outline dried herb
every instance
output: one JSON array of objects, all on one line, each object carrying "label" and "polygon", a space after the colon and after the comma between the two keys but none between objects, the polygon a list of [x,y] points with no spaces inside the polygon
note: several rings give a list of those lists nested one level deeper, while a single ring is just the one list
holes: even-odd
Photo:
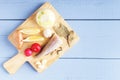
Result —
[{"label": "dried herb", "polygon": [[58,47],[60,48],[56,50],[57,54],[59,55],[62,50],[62,47]]},{"label": "dried herb", "polygon": [[58,56],[62,50],[62,47],[59,47],[58,49],[54,49],[56,50],[52,52],[51,53],[52,56],[55,51],[57,53]]},{"label": "dried herb", "polygon": [[68,31],[67,27],[63,26],[65,25],[59,24],[59,26],[57,26],[53,27],[53,28],[56,33],[57,34],[61,37],[64,37],[67,41],[67,37],[69,34],[69,29]]},{"label": "dried herb", "polygon": [[53,28],[57,35],[61,36],[59,37],[64,37],[66,40],[69,47],[70,47],[70,44],[74,38],[74,31],[69,31],[66,26],[65,26],[61,24],[57,25],[59,26],[54,26]]},{"label": "dried herb", "polygon": [[67,42],[70,48],[70,43],[73,41],[74,37],[74,31],[70,31],[70,33],[67,37]]}]

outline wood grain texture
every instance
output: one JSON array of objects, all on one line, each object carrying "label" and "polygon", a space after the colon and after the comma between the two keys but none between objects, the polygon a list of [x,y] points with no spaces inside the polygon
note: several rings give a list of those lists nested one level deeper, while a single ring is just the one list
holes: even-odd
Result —
[{"label": "wood grain texture", "polygon": [[12,58],[3,64],[3,66],[9,74],[14,74],[26,61],[26,57],[20,53],[19,53]]},{"label": "wood grain texture", "polygon": [[[42,5],[39,9],[32,14],[29,18],[27,18],[27,20],[26,20],[19,26],[14,31],[12,31],[12,33],[8,37],[9,40],[16,48],[20,52],[18,53],[19,55],[17,55],[9,60],[3,64],[4,68],[8,71],[8,73],[13,74],[16,72],[27,60],[33,67],[37,72],[43,72],[45,69],[48,68],[52,63],[55,62],[57,59],[59,59],[59,57],[61,57],[65,52],[66,51],[70,48],[76,43],[78,42],[79,38],[76,33],[70,27],[65,21],[62,17],[55,9],[51,4],[47,2]],[[67,45],[67,43],[65,39],[63,39],[64,36],[62,35],[62,36],[59,35],[56,33],[56,35],[53,35],[54,38],[52,39],[52,41],[50,41],[50,43],[47,43],[49,39],[46,39],[44,41],[39,41],[39,42],[41,46],[44,46],[45,45],[48,46],[48,47],[51,46],[52,49],[52,46],[54,46],[54,44],[57,44],[58,46],[59,42],[61,42],[61,41],[58,41],[58,40],[62,40],[62,44],[59,45],[59,47],[61,47],[62,50],[60,51],[59,55],[58,52],[56,50],[58,50],[58,48],[55,49],[51,51],[53,52],[54,55],[50,55],[51,52],[47,53],[48,55],[45,55],[46,54],[45,52],[42,53],[43,52],[39,53],[40,55],[42,55],[42,56],[40,56],[39,57],[37,56],[37,58],[35,56],[32,56],[28,58],[28,57],[27,57],[24,54],[24,50],[26,49],[29,47],[33,44],[33,42],[30,42],[30,43],[27,42],[26,44],[25,42],[22,44],[21,47],[19,47],[21,45],[19,44],[19,39],[21,41],[21,39],[18,37],[17,36],[19,36],[20,33],[22,36],[23,34],[21,34],[21,32],[17,32],[20,31],[21,29],[29,28],[32,27],[32,28],[39,28],[42,31],[42,29],[44,30],[43,28],[45,28],[46,26],[42,26],[41,28],[40,25],[39,25],[36,22],[36,16],[40,10],[47,9],[51,10],[55,14],[55,17],[56,17],[56,21],[55,21],[56,23],[54,24],[52,27],[54,26],[56,27],[55,24],[58,24],[58,25],[61,24],[65,26],[69,33],[70,31],[73,31],[73,33],[74,35],[72,35],[73,40],[72,39],[68,46],[66,46]],[[39,68],[38,65],[36,65],[36,62],[43,60],[42,61],[45,60],[48,61],[45,64],[43,64],[44,66],[43,68]],[[55,34],[55,30],[52,28],[53,29],[53,34]],[[41,36],[42,35],[42,33],[39,33],[39,36]],[[56,39],[57,39],[57,43],[54,43],[54,40],[55,40],[55,42],[56,42]],[[67,34],[67,37],[69,37],[70,33],[69,34]],[[51,46],[51,43],[54,43],[54,44]],[[48,44],[48,45],[46,45],[46,44]],[[60,30],[63,31],[63,30]],[[56,37],[56,36],[58,36]],[[70,39],[68,38],[68,39]],[[45,50],[43,49],[43,50]],[[65,35],[65,34],[64,34]],[[64,43],[64,44],[63,44]],[[47,49],[47,48],[46,48]],[[48,52],[48,51],[47,52]],[[56,55],[55,55],[56,54]]]},{"label": "wood grain texture", "polygon": [[[120,53],[119,55],[120,49],[119,50],[120,44],[120,36],[119,38],[120,31],[119,31],[120,29],[119,24],[120,26],[120,21],[67,21],[76,33],[81,37],[80,42],[78,42],[75,46],[66,52],[66,54],[61,57],[64,58],[96,58],[120,58]],[[8,34],[14,30],[19,24],[23,22],[24,21],[0,21],[0,25],[2,26],[0,30],[0,34],[4,36],[2,36],[0,36],[0,40],[3,41],[1,44],[0,48],[3,50],[5,51],[0,51],[3,54],[0,54],[0,57],[11,57],[17,53],[17,51],[12,44],[8,41],[7,36]],[[7,54],[8,52],[9,54],[9,55]],[[6,36],[5,36],[3,35],[7,35]],[[8,46],[5,46],[6,45]],[[3,47],[4,46],[6,47]]]},{"label": "wood grain texture", "polygon": [[[36,80],[40,79],[49,80],[49,79],[68,80],[81,80],[79,79],[86,80],[115,80],[113,79],[118,80],[120,79],[119,73],[120,75],[120,69],[119,71],[120,64],[120,60],[100,60],[94,59],[96,60],[92,59],[94,60],[86,59],[85,60],[79,59],[60,59],[51,66],[46,71],[41,74],[37,73],[36,72],[28,63],[25,63],[25,65],[23,65],[17,73],[13,75],[8,75],[8,73],[3,69],[5,68],[0,67],[0,75],[1,73],[0,78],[3,80],[17,80],[15,79],[20,80],[22,79],[33,80],[33,78],[38,79]],[[0,58],[0,64],[1,66],[3,62],[4,64],[4,61],[8,60],[8,58]]]},{"label": "wood grain texture", "polygon": [[[35,79],[40,80],[40,79],[47,80],[51,80],[49,79],[56,80],[120,80],[120,68],[119,70],[120,64],[120,48],[119,50],[120,44],[119,32],[120,28],[120,14],[120,0],[75,0],[78,1],[72,0],[8,0],[0,0],[0,41],[2,41],[0,44],[0,74],[0,79],[3,80],[25,80],[23,79],[31,80]],[[56,62],[48,69],[43,73],[41,74],[36,73],[31,66],[27,63],[14,75],[12,76],[7,73],[2,66],[3,63],[9,59],[4,57],[11,57],[15,55],[17,51],[9,42],[6,36],[10,33],[27,18],[36,10],[46,1],[49,1],[65,19],[69,20],[68,22],[81,38],[81,39],[80,43],[79,43],[65,54],[62,58],[62,60],[60,59]]]}]

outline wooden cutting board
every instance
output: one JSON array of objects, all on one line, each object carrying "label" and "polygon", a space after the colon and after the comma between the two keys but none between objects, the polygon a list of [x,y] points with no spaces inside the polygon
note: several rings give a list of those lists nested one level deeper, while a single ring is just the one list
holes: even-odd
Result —
[{"label": "wooden cutting board", "polygon": [[[44,4],[36,11],[25,21],[9,35],[9,38],[8,38],[13,45],[15,46],[18,51],[18,54],[3,64],[4,68],[11,74],[14,74],[25,62],[29,62],[33,67],[36,71],[41,72],[47,68],[55,61],[63,55],[67,49],[71,48],[79,39],[79,38],[76,34],[64,20],[60,15],[54,8],[50,3],[47,2]],[[33,55],[29,57],[26,57],[24,54],[24,50],[32,45],[35,42],[24,42],[22,46],[23,47],[19,49],[17,44],[16,39],[18,39],[17,36],[16,31],[26,28],[32,27],[43,29],[37,24],[36,19],[36,15],[40,10],[44,10],[42,9],[49,9],[54,13],[56,18],[56,22],[52,28],[54,33],[58,35],[59,37],[63,42],[63,44],[57,49],[56,49],[52,52],[47,55],[42,56],[42,57],[37,58],[35,57],[37,56]],[[59,30],[61,30],[60,33],[63,29],[64,32],[64,30],[68,30],[69,35],[66,36],[66,34],[63,35],[59,34]],[[47,39],[43,42],[37,42],[39,43],[43,46],[50,40],[48,39]],[[39,66],[42,65],[41,67]],[[42,64],[39,64],[40,63]]]}]

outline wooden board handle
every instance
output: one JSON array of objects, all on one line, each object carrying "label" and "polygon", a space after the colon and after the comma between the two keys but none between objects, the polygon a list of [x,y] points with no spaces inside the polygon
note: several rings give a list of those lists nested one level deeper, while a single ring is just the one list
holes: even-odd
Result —
[{"label": "wooden board handle", "polygon": [[3,64],[4,68],[11,74],[13,74],[26,62],[26,58],[22,53],[18,53],[17,55],[13,57],[9,60]]}]

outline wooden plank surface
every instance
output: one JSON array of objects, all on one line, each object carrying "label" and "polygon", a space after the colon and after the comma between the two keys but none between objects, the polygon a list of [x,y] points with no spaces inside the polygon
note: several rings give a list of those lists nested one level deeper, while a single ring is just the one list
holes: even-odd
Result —
[{"label": "wooden plank surface", "polygon": [[[66,54],[61,57],[64,58],[95,58],[120,58],[120,48],[119,50],[120,44],[120,36],[119,38],[120,30],[120,21],[67,21],[75,31],[80,36],[80,40],[72,49],[68,50]],[[0,25],[2,26],[0,30],[0,40],[3,41],[1,44],[0,48],[4,50],[4,52],[2,51],[0,51],[3,54],[0,54],[0,57],[11,57],[17,53],[17,51],[11,43],[9,42],[7,38],[8,34],[12,32],[18,25],[22,23],[22,21],[0,21]],[[6,45],[8,46],[4,47],[2,47]],[[9,52],[9,56],[8,54]]]},{"label": "wooden plank surface", "polygon": [[[119,70],[120,64],[120,40],[119,36],[120,32],[120,8],[120,0],[77,0],[77,2],[74,1],[76,0],[8,0],[0,0],[0,41],[2,41],[0,44],[0,74],[0,79],[3,80],[25,80],[23,79],[31,80],[35,79],[38,80],[42,79],[43,80],[51,80],[49,79],[56,80],[120,80],[120,68]],[[80,42],[76,45],[70,50],[60,59],[56,62],[49,68],[43,73],[41,74],[36,73],[34,69],[27,63],[14,75],[10,75],[6,72],[2,66],[3,63],[9,59],[8,57],[11,57],[15,55],[17,51],[8,40],[7,38],[10,33],[27,18],[36,10],[46,1],[50,2],[57,10],[67,21],[70,25],[77,33],[81,38]]]},{"label": "wooden plank surface", "polygon": [[[113,79],[118,80],[120,79],[119,73],[120,75],[120,69],[119,71],[120,64],[120,60],[109,60],[89,59],[60,59],[56,62],[48,69],[44,72],[40,74],[38,73],[34,70],[33,69],[28,63],[25,63],[25,65],[23,65],[21,69],[15,74],[14,75],[10,75],[5,71],[3,67],[0,67],[0,74],[1,74],[0,76],[1,80],[22,80],[26,79],[29,80],[33,80],[33,78],[38,80],[40,79],[47,80],[51,80],[49,79],[53,80],[57,79],[58,80],[115,80]],[[9,58],[0,58],[0,65],[3,65],[1,64]]]},{"label": "wooden plank surface", "polygon": [[41,3],[42,4],[46,1],[50,2],[58,11],[65,19],[120,19],[120,14],[119,16],[120,12],[120,5],[119,7],[120,0],[91,0],[93,1],[89,0],[77,0],[77,2],[73,1],[75,0],[68,1],[70,0],[19,0],[21,1],[17,0],[8,1],[6,0],[0,0],[0,10],[1,10],[0,14],[0,18],[3,19],[25,19],[31,15],[36,9],[40,7]]}]

